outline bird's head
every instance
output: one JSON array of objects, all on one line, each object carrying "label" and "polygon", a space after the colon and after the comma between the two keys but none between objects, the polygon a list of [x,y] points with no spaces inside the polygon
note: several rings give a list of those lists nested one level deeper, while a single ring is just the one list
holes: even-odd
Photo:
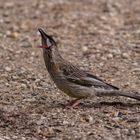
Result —
[{"label": "bird's head", "polygon": [[43,29],[39,28],[38,31],[40,32],[42,40],[42,45],[38,46],[41,48],[48,49],[50,49],[54,46],[56,46],[56,43],[52,37],[46,33]]}]

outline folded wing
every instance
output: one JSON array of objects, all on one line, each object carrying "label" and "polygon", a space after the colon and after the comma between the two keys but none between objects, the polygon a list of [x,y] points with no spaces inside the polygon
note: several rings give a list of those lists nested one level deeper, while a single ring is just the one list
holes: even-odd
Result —
[{"label": "folded wing", "polygon": [[68,81],[82,86],[91,87],[93,86],[98,89],[111,90],[118,90],[120,89],[116,87],[107,83],[100,79],[96,76],[88,72],[81,70],[76,67],[72,65],[69,65],[70,68],[62,67],[63,74]]}]

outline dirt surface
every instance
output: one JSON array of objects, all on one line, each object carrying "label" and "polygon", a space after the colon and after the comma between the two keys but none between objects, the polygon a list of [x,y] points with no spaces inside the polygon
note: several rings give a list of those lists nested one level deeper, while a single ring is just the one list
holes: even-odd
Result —
[{"label": "dirt surface", "polygon": [[92,99],[83,100],[80,106],[75,109],[69,109],[62,105],[72,100],[56,88],[49,76],[45,67],[42,55],[42,50],[35,47],[40,44],[40,37],[37,31],[37,27],[43,27],[58,41],[59,49],[62,53],[62,56],[72,63],[92,72],[109,83],[113,84],[126,91],[140,91],[140,0],[134,0],[76,0],[27,0],[23,1],[19,0],[0,0],[0,76],[0,140],[39,140],[43,139],[62,140],[67,140],[71,139],[76,140],[91,140],[95,139],[104,140],[136,140],[140,139],[140,102],[130,99],[122,97],[99,97]]}]

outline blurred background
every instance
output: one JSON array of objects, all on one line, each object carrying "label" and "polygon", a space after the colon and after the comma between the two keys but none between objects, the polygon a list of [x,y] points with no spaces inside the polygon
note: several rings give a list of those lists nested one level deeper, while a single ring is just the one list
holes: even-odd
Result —
[{"label": "blurred background", "polygon": [[[36,47],[41,44],[40,36],[38,32],[38,26],[43,28],[58,41],[58,45],[63,57],[74,64],[91,71],[101,78],[125,90],[129,90],[140,91],[140,0],[51,0],[0,0],[0,83],[0,139],[10,140],[29,139],[40,139],[44,138],[57,139],[131,139],[140,139],[140,120],[138,112],[140,111],[139,105],[133,100],[120,97],[112,97],[98,98],[83,102],[83,106],[76,110],[70,110],[63,108],[62,103],[66,103],[70,99],[58,90],[50,79],[45,67],[42,55],[42,50]],[[107,106],[98,102],[110,102]],[[114,104],[114,102],[119,104]]]}]

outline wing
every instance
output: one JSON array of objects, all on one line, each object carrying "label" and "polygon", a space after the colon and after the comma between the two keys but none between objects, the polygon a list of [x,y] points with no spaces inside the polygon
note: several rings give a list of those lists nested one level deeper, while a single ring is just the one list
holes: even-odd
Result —
[{"label": "wing", "polygon": [[[94,80],[98,83],[100,83],[99,86],[100,84],[104,86],[103,87],[112,89],[117,90],[119,90],[119,88],[113,85],[107,83],[101,79],[96,76],[89,73],[87,73],[87,77],[93,78],[91,79]],[[98,87],[98,84],[97,85]]]},{"label": "wing", "polygon": [[96,76],[92,75],[92,74],[82,70],[72,65],[68,65],[61,68],[61,69],[63,73],[63,74],[68,81],[82,86],[90,87],[95,86],[93,87],[100,89],[112,90],[116,90],[120,89],[116,87],[107,83],[100,79]]}]

